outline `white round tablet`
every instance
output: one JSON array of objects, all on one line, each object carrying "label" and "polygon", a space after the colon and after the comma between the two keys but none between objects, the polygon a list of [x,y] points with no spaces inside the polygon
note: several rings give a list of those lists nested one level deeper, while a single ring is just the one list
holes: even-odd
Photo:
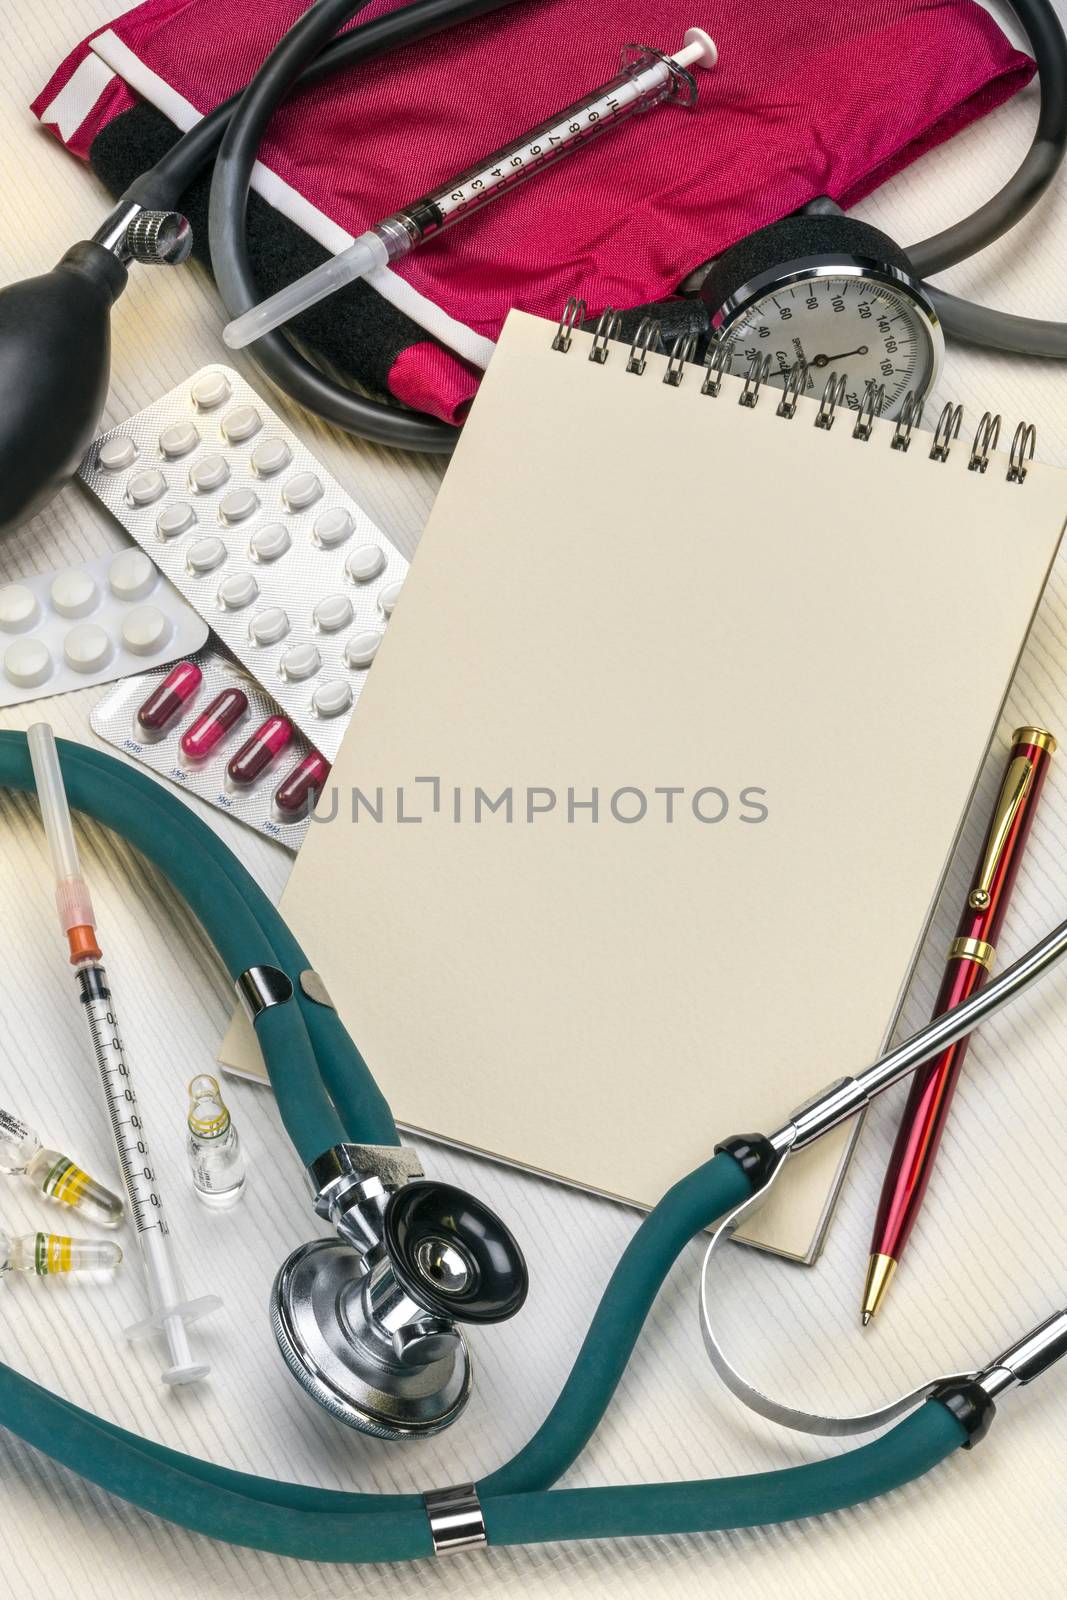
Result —
[{"label": "white round tablet", "polygon": [[195,514],[191,506],[184,502],[174,502],[160,510],[156,522],[156,530],[161,539],[167,540],[179,536],[196,522]]},{"label": "white round tablet", "polygon": [[134,606],[123,618],[121,631],[123,643],[133,653],[146,656],[158,653],[164,646],[171,634],[171,625],[164,613],[153,605]]},{"label": "white round tablet", "polygon": [[46,681],[51,672],[52,658],[47,648],[38,639],[26,639],[16,641],[10,645],[4,655],[3,662],[5,674],[12,683],[20,687],[31,687],[39,685]]},{"label": "white round tablet", "polygon": [[353,703],[353,693],[349,684],[344,679],[333,679],[321,685],[315,690],[312,701],[315,712],[325,718],[335,717],[346,712]]},{"label": "white round tablet", "polygon": [[361,545],[351,552],[346,561],[346,570],[353,581],[362,583],[372,580],[382,571],[386,563],[385,553],[376,544]]},{"label": "white round tablet", "polygon": [[316,520],[313,529],[313,535],[317,543],[325,549],[331,549],[343,543],[352,535],[354,524],[351,515],[343,506],[323,511]]},{"label": "white round tablet", "polygon": [[326,633],[333,633],[349,625],[353,618],[353,607],[347,596],[342,594],[329,596],[320,601],[314,609],[313,618],[316,629]]},{"label": "white round tablet", "polygon": [[127,498],[133,505],[142,506],[150,504],[157,500],[166,492],[167,484],[162,472],[157,469],[148,469],[133,474],[127,482]]},{"label": "white round tablet", "polygon": [[137,458],[138,450],[133,440],[123,435],[115,435],[102,443],[99,449],[98,458],[100,466],[109,471],[119,470],[129,466]]},{"label": "white round tablet", "polygon": [[167,426],[160,432],[158,443],[161,453],[168,458],[177,459],[190,453],[200,442],[200,435],[195,425],[187,420]]},{"label": "white round tablet", "polygon": [[199,410],[213,410],[229,398],[231,392],[230,385],[225,375],[219,372],[209,372],[203,374],[194,381],[190,392],[193,403]]},{"label": "white round tablet", "polygon": [[257,510],[259,505],[258,497],[251,489],[239,489],[228,491],[219,502],[219,514],[221,519],[230,525],[245,520]]},{"label": "white round tablet", "polygon": [[148,556],[140,549],[128,549],[115,556],[108,568],[108,583],[113,594],[120,600],[129,601],[141,599],[151,593],[159,577],[158,570]]},{"label": "white round tablet", "polygon": [[64,639],[64,657],[69,667],[74,671],[89,674],[99,671],[109,659],[112,651],[111,639],[105,629],[94,623],[80,623],[68,631]]},{"label": "white round tablet", "polygon": [[291,457],[290,448],[284,439],[268,439],[260,443],[251,454],[250,463],[253,471],[260,476],[272,476],[289,464]]},{"label": "white round tablet", "polygon": [[376,630],[368,630],[349,639],[345,649],[345,659],[350,666],[357,669],[368,667],[374,659],[382,641],[382,634]]},{"label": "white round tablet", "polygon": [[383,614],[387,617],[391,616],[399,598],[402,587],[402,582],[396,582],[383,588],[378,598],[378,604]]},{"label": "white round tablet", "polygon": [[218,455],[209,455],[204,457],[191,468],[189,476],[190,485],[201,493],[214,491],[227,481],[230,475],[230,469],[224,458]]},{"label": "white round tablet", "polygon": [[262,427],[262,420],[257,410],[248,404],[237,407],[224,418],[222,424],[222,432],[230,443],[242,442],[253,436]]},{"label": "white round tablet", "polygon": [[294,681],[301,681],[314,675],[321,666],[321,657],[316,647],[311,644],[297,644],[285,652],[280,662],[281,670],[286,677]]},{"label": "white round tablet", "polygon": [[50,588],[51,607],[62,616],[72,618],[83,617],[93,610],[99,598],[99,590],[95,579],[88,573],[73,568],[61,571],[54,576]]},{"label": "white round tablet", "polygon": [[214,570],[225,561],[227,553],[226,546],[221,538],[213,535],[197,540],[189,549],[187,555],[187,564],[190,571],[196,574],[203,574]]},{"label": "white round tablet", "polygon": [[290,628],[290,619],[282,608],[270,607],[256,614],[250,623],[249,632],[254,642],[262,646],[276,643],[286,636]]},{"label": "white round tablet", "polygon": [[259,590],[256,580],[252,574],[239,572],[231,575],[223,580],[219,587],[218,594],[219,603],[227,609],[238,610],[247,606],[258,596]]},{"label": "white round tablet", "polygon": [[0,588],[0,629],[10,633],[22,632],[33,626],[41,611],[35,594],[28,587],[18,584],[11,584]]},{"label": "white round tablet", "polygon": [[287,482],[282,491],[282,498],[291,510],[304,510],[322,496],[323,490],[320,480],[312,472],[303,472],[295,475]]},{"label": "white round tablet", "polygon": [[271,524],[258,530],[250,541],[250,550],[255,559],[264,562],[272,562],[287,552],[291,544],[290,534],[283,524]]}]

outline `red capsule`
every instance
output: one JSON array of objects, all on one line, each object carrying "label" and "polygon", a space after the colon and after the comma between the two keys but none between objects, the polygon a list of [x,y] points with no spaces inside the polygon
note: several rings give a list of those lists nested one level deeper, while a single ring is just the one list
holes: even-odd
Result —
[{"label": "red capsule", "polygon": [[227,765],[227,773],[232,783],[244,788],[256,781],[286,747],[293,736],[293,726],[282,716],[271,716],[264,721],[234,755]]},{"label": "red capsule", "polygon": [[285,820],[292,821],[302,817],[312,809],[329,776],[331,768],[328,762],[316,752],[311,752],[288,775],[279,786],[274,795],[274,805]]},{"label": "red capsule", "polygon": [[203,676],[200,667],[192,662],[179,662],[146,698],[136,713],[136,720],[143,733],[150,738],[158,738],[184,709],[201,685]]},{"label": "red capsule", "polygon": [[243,691],[235,687],[229,687],[220,692],[198,717],[181,738],[180,747],[182,754],[190,761],[201,762],[213,752],[226,735],[247,712],[248,700]]}]

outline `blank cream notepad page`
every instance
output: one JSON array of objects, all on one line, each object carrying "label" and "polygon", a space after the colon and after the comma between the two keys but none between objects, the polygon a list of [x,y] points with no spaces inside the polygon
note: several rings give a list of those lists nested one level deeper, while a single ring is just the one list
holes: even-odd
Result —
[{"label": "blank cream notepad page", "polygon": [[[577,333],[567,354],[551,350],[552,325],[512,314],[438,497],[413,569],[281,905],[404,1125],[645,1206],[731,1134],[771,1130],[816,1089],[874,1059],[890,1027],[1061,532],[1067,503],[1063,473],[1034,464],[1022,485],[1006,482],[1007,457],[994,454],[985,473],[968,470],[969,439],[958,440],[944,464],[929,459],[930,434],[916,434],[908,453],[891,449],[889,423],[857,441],[849,412],[823,431],[806,399],[791,420],[776,416],[777,391],[746,408],[729,377],[717,398],[702,395],[696,367],[672,388],[655,356],[642,376],[626,372],[626,348],[614,344],[604,365],[589,360],[590,336]],[[850,1134],[845,1128],[802,1156],[746,1236],[795,1257],[811,1258],[837,1187]],[[254,1045],[235,1027],[222,1059],[254,1072]]]}]

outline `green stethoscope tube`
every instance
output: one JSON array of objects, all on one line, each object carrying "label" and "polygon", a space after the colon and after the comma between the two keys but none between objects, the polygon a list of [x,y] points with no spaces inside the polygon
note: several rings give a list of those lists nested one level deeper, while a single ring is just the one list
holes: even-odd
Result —
[{"label": "green stethoscope tube", "polygon": [[[179,1526],[223,1540],[298,1559],[343,1563],[386,1562],[415,1559],[433,1554],[429,1528],[419,1495],[350,1495],[283,1484],[217,1468],[204,1475],[206,1464],[156,1446],[150,1449],[0,1366],[0,1423],[54,1459],[112,1493]],[[929,1401],[876,1441],[836,1458],[776,1471],[729,1479],[495,1495],[478,1485],[490,1545],[704,1532],[767,1525],[840,1510],[882,1495],[926,1473],[966,1441],[963,1428],[938,1401]]]},{"label": "green stethoscope tube", "polygon": [[[280,1064],[274,1085],[284,1125],[305,1165],[341,1139],[368,1144],[400,1143],[392,1115],[363,1058],[334,1011],[309,999],[300,986],[300,975],[312,965],[276,910],[250,875],[214,834],[159,784],[89,748],[58,741],[71,804],[117,830],[165,873],[206,927],[231,978],[255,964],[275,965],[289,975],[305,1033],[298,1039],[292,1023],[293,1007],[276,1007],[262,1014],[256,1028],[266,1053]],[[34,779],[23,734],[0,731],[0,785],[32,791]],[[287,1049],[271,1047],[270,1040],[285,1032]],[[278,1029],[276,1018],[287,1016],[287,1029]],[[338,1109],[334,1111],[321,1084]]]},{"label": "green stethoscope tube", "polygon": [[[611,1399],[658,1289],[687,1240],[746,1197],[748,1181],[733,1158],[722,1153],[676,1184],[644,1220],[617,1265],[562,1393],[538,1432],[515,1458],[478,1484],[490,1544],[703,1531],[757,1525],[809,1516],[859,1503],[919,1476],[967,1441],[964,1430],[943,1405],[932,1400],[873,1443],[831,1460],[741,1478],[621,1488],[550,1490],[594,1432]],[[362,1058],[333,1012],[305,997],[298,979],[310,964],[273,906],[217,837],[158,784],[104,755],[61,741],[60,756],[71,804],[118,831],[161,868],[204,924],[232,978],[256,963],[280,967],[293,980],[295,1004],[272,1007],[256,1023],[287,1132],[305,1163],[341,1137],[365,1143],[395,1143],[396,1128]],[[96,1417],[0,1364],[0,1425],[84,1477],[144,1510],[201,1533],[283,1555],[329,1562],[386,1562],[430,1555],[433,1547],[420,1496],[342,1493],[262,1479],[181,1454]],[[0,732],[0,786],[31,790],[32,774],[24,735]]]},{"label": "green stethoscope tube", "polygon": [[731,1478],[619,1487],[561,1490],[482,1499],[489,1544],[524,1544],[560,1540],[694,1533],[762,1526],[841,1510],[880,1496],[929,1471],[965,1442],[964,1429],[938,1401],[928,1401],[884,1436],[839,1457],[780,1470]]}]

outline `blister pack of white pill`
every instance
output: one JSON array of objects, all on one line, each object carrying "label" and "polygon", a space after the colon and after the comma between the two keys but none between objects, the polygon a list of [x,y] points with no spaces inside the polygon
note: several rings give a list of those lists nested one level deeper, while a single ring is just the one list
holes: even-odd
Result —
[{"label": "blister pack of white pill", "polygon": [[0,706],[9,706],[141,672],[150,664],[167,662],[199,649],[207,639],[208,627],[141,549],[132,548],[82,565],[59,568],[0,587]]},{"label": "blister pack of white pill", "polygon": [[307,448],[233,369],[211,366],[203,369],[151,406],[104,435],[89,448],[79,476],[161,568],[227,647],[299,726],[314,746],[332,759],[376,654],[409,564]]},{"label": "blister pack of white pill", "polygon": [[253,828],[296,850],[306,833],[311,811],[329,776],[330,764],[304,739],[274,701],[240,667],[210,647],[170,668],[127,679],[108,693],[91,712],[90,725],[102,738],[181,788],[195,794]]}]

